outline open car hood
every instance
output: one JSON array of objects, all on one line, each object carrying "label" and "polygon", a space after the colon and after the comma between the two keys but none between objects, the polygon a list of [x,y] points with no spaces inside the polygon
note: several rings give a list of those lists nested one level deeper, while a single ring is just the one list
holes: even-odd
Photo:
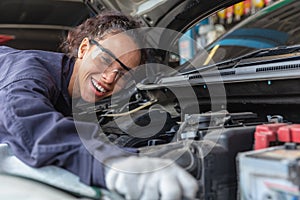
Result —
[{"label": "open car hood", "polygon": [[242,1],[242,0],[179,0],[98,0],[99,4],[100,3],[106,8],[119,10],[127,14],[134,16],[141,17],[146,26],[152,26],[172,29],[178,31],[182,31],[186,29],[189,25],[194,23],[211,14],[221,9]]},{"label": "open car hood", "polygon": [[[149,27],[149,31],[145,33],[146,43],[149,45],[145,48],[150,48],[155,49],[152,57],[156,58],[156,62],[168,66],[173,64],[170,62],[171,52],[176,54],[178,51],[177,43],[179,38],[192,26],[207,17],[223,9],[242,1],[243,0],[164,0],[97,0],[94,4],[98,3],[97,7],[103,9],[110,9],[119,10],[125,13],[138,18],[145,27]],[[173,72],[164,69],[152,67],[146,71],[148,77],[144,79],[143,82],[151,83],[164,76],[172,76]],[[152,27],[156,28],[153,33],[150,31],[153,31]],[[178,67],[173,65],[171,68]]]}]

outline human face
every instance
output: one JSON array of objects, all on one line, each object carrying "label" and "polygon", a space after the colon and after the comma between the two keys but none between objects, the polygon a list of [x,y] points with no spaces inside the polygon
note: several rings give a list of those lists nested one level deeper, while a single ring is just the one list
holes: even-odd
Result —
[{"label": "human face", "polygon": [[130,37],[123,33],[109,36],[104,40],[98,41],[85,38],[82,43],[79,49],[78,58],[75,63],[74,72],[74,81],[73,88],[69,87],[69,93],[71,91],[73,97],[77,97],[81,96],[85,101],[94,102],[102,99],[105,97],[110,96],[113,92],[118,91],[122,88],[122,80],[121,76],[128,73],[140,63],[140,52],[137,46]]}]

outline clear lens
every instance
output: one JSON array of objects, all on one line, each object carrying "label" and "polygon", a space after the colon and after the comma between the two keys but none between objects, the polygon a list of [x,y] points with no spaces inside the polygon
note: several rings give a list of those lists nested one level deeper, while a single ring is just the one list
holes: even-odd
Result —
[{"label": "clear lens", "polygon": [[100,69],[102,73],[104,71],[111,66],[114,60],[110,55],[102,51],[98,48],[95,48],[91,54],[92,60],[95,65]]},{"label": "clear lens", "polygon": [[107,53],[103,51],[99,48],[95,48],[91,54],[92,61],[95,66],[99,69],[99,73],[106,73],[106,75],[111,76],[115,76],[114,79],[115,80],[117,85],[125,85],[130,81],[132,81],[131,72],[127,71],[121,67],[119,63]]}]

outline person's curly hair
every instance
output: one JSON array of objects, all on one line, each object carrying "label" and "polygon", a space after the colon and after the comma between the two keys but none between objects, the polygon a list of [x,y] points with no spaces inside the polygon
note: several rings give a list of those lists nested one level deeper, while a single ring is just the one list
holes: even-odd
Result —
[{"label": "person's curly hair", "polygon": [[[139,22],[135,19],[120,12],[111,10],[107,10],[102,12],[96,16],[88,19],[84,22],[78,26],[70,30],[67,37],[60,46],[61,50],[69,56],[77,58],[77,52],[80,45],[82,41],[85,37],[92,39],[97,39],[99,40],[104,39],[107,34],[117,34],[121,32],[139,28],[141,27]],[[140,44],[142,36],[137,33],[133,30],[134,34],[129,34],[137,44]]]}]

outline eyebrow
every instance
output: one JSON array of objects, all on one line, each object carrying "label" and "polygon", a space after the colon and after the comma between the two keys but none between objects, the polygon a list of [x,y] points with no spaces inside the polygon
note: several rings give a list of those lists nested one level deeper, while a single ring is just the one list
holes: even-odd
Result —
[{"label": "eyebrow", "polygon": [[99,44],[98,42],[93,39],[89,39],[89,41],[90,43],[95,45],[99,48],[104,52],[108,54],[116,61],[121,65],[121,67],[127,71],[131,71],[129,70],[131,69],[122,62],[108,49]]}]

